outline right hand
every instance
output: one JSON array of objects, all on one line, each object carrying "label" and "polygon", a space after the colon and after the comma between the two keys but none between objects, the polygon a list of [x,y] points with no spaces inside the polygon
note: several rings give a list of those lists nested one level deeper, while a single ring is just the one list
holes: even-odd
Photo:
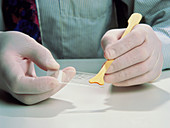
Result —
[{"label": "right hand", "polygon": [[[42,69],[46,71],[49,70],[58,71],[60,66],[54,59],[52,55],[48,49],[39,44],[32,38],[27,35],[24,34],[19,32],[10,31],[8,32],[1,32],[0,35],[0,89],[1,89],[9,93],[18,100],[23,103],[29,105],[37,103],[44,100],[48,98],[57,92],[63,87],[66,85],[58,82],[57,78],[49,76],[47,76],[37,77],[35,71],[34,67],[34,63],[40,67]],[[68,67],[64,69],[63,70],[64,75],[63,81],[67,82],[71,80],[75,74],[76,70],[72,67]]]}]

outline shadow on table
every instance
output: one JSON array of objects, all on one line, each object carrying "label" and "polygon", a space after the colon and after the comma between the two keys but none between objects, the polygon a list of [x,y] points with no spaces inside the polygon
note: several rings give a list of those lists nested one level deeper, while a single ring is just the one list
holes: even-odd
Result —
[{"label": "shadow on table", "polygon": [[[129,87],[120,87],[110,86],[110,88],[105,92],[107,96],[103,99],[104,100],[97,105],[94,101],[94,108],[93,106],[92,108],[93,104],[90,105],[91,109],[85,109],[75,110],[73,108],[73,112],[71,109],[69,112],[66,113],[101,113],[106,112],[112,110],[116,112],[116,111],[120,111],[133,112],[131,111],[138,112],[151,111],[160,107],[170,100],[170,94],[167,92],[151,84],[143,84],[145,85],[141,85]],[[95,106],[101,106],[103,107],[99,107],[95,109]],[[87,103],[87,108],[88,108],[88,104]]]},{"label": "shadow on table", "polygon": [[149,84],[144,84],[146,85],[142,85],[130,87],[122,87],[124,88],[112,86],[111,87],[109,95],[109,96],[108,100],[107,98],[105,104],[111,107],[108,109],[111,110],[130,111],[149,111],[154,109],[162,105],[166,102],[170,100],[170,94],[167,92],[153,85]]},{"label": "shadow on table", "polygon": [[41,118],[54,117],[61,113],[62,112],[68,109],[72,109],[75,108],[72,104],[71,102],[60,100],[55,99],[51,98],[40,103],[35,105],[29,106],[24,105],[19,102],[13,98],[13,97],[6,93],[0,90],[0,116],[15,117],[28,117]]}]

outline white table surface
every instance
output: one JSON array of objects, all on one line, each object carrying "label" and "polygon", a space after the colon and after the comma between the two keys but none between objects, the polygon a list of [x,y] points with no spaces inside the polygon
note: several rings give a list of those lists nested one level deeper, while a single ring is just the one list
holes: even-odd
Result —
[{"label": "white table surface", "polygon": [[[0,128],[170,128],[170,71],[167,71],[162,74],[160,79],[156,82],[152,84],[148,84],[126,88],[119,88],[109,85],[100,86],[84,84],[69,84],[59,92],[47,100],[38,104],[31,106],[26,106],[19,103],[9,95],[1,91],[0,92]],[[106,60],[100,59],[94,60],[62,60],[58,61],[61,65],[62,68],[68,65],[72,65],[76,67],[78,71],[96,72],[99,70],[102,64]],[[45,75],[45,73],[37,68],[37,75]]]}]

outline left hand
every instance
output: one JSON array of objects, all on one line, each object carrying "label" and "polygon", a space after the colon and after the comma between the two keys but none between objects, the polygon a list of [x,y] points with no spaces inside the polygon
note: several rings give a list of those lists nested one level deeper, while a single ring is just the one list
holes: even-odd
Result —
[{"label": "left hand", "polygon": [[104,51],[104,55],[106,59],[115,59],[111,65],[106,73],[104,78],[105,82],[110,83],[111,83],[116,86],[129,86],[141,84],[151,82],[155,80],[155,79],[159,77],[162,71],[163,59],[163,57],[161,49],[161,42],[153,30],[149,25],[144,24],[140,24],[135,26],[131,32],[124,37],[125,38],[120,39],[124,31],[124,29],[117,29],[108,31],[103,37],[101,43],[102,43],[102,47]]}]

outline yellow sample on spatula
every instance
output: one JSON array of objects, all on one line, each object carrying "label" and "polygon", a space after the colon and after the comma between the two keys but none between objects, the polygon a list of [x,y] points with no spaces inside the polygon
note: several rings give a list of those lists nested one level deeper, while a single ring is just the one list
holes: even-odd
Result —
[{"label": "yellow sample on spatula", "polygon": [[[104,76],[106,72],[114,60],[107,60],[101,69],[96,76],[90,79],[89,82],[90,83],[96,83],[100,85],[104,85]],[[128,21],[128,26],[123,34],[121,38],[122,38],[126,35],[133,29],[135,25],[139,24],[140,20],[141,22],[142,16],[142,15],[138,13],[133,13],[130,17]]]}]

